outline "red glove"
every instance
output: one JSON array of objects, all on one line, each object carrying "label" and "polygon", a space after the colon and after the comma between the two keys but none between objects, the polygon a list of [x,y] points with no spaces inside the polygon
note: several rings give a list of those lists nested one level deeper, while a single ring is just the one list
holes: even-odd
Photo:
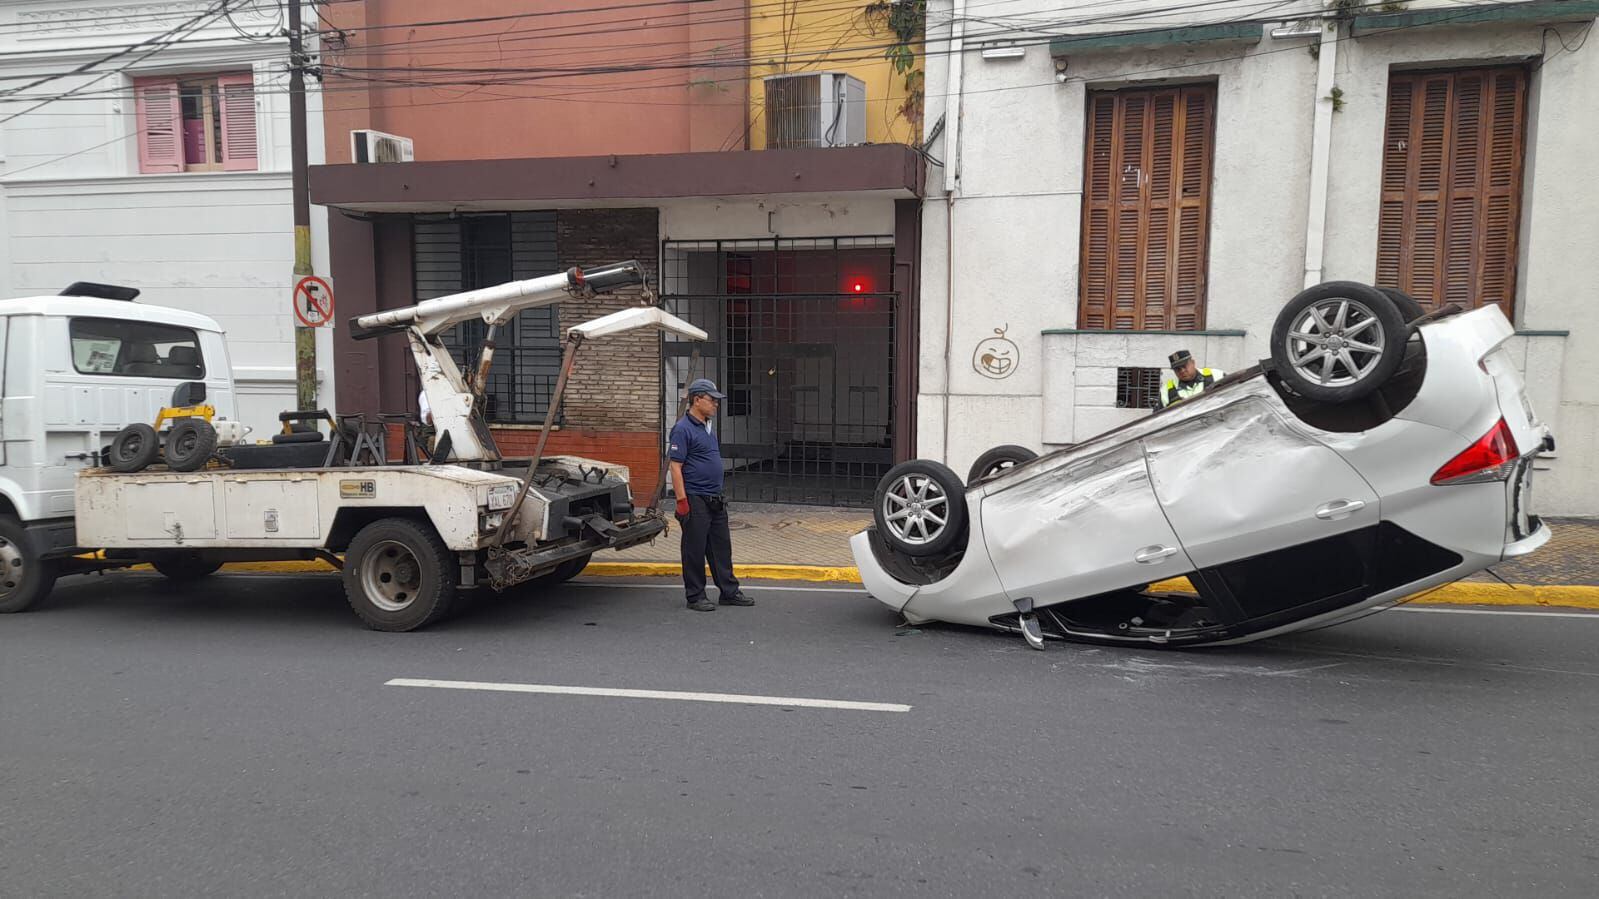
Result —
[{"label": "red glove", "polygon": [[680,518],[685,518],[689,516],[691,510],[689,500],[685,497],[677,498],[676,507],[676,515]]}]

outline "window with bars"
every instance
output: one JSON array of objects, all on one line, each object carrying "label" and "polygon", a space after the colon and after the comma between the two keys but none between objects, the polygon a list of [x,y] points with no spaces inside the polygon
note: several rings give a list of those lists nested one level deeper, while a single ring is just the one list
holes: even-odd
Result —
[{"label": "window with bars", "polygon": [[134,83],[141,173],[255,170],[259,167],[253,73],[247,72],[138,79]]},{"label": "window with bars", "polygon": [[1207,271],[1208,223],[1216,88],[1214,83],[1162,89],[1133,89],[1093,92],[1089,94],[1081,252],[1080,327],[1087,329],[1196,330],[1204,327]]},{"label": "window with bars", "polygon": [[1430,311],[1451,302],[1470,309],[1497,302],[1510,316],[1514,297],[1525,132],[1527,75],[1520,66],[1419,73],[1394,73],[1389,81],[1379,220],[1377,284],[1406,291]]},{"label": "window with bars", "polygon": [[1116,404],[1117,408],[1140,409],[1153,409],[1160,408],[1160,391],[1164,374],[1161,368],[1117,367]]},{"label": "window with bars", "polygon": [[[521,212],[450,217],[420,215],[413,218],[413,258],[416,301],[543,275],[557,270],[555,212]],[[492,423],[542,423],[559,373],[561,357],[558,305],[523,310],[496,333],[496,350],[485,395],[485,418]],[[479,319],[458,325],[443,337],[465,372],[474,369],[486,326]]]}]

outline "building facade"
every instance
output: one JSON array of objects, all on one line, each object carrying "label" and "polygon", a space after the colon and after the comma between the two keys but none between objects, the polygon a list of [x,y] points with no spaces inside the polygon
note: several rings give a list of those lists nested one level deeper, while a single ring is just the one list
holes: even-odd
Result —
[{"label": "building facade", "polygon": [[1599,186],[1587,173],[1598,121],[1599,54],[1582,42],[1599,9],[1587,0],[1462,5],[1415,1],[1401,4],[1279,4],[1264,20],[1250,3],[1212,5],[1176,18],[1159,4],[1128,4],[1113,18],[1084,4],[1009,3],[980,22],[949,2],[930,4],[927,86],[929,151],[945,165],[931,169],[924,222],[918,451],[961,469],[988,447],[1014,442],[1044,449],[1067,445],[1151,412],[1168,353],[1187,348],[1207,366],[1233,371],[1263,359],[1276,310],[1306,284],[1345,279],[1403,288],[1429,307],[1500,305],[1518,330],[1509,348],[1525,373],[1532,403],[1558,436],[1558,451],[1542,459],[1538,503],[1545,514],[1599,513],[1599,464],[1580,449],[1599,436],[1599,411],[1585,378],[1599,354],[1594,284],[1599,277]]},{"label": "building facade", "polygon": [[[638,258],[670,309],[706,328],[711,340],[692,346],[640,335],[584,348],[550,447],[628,464],[641,497],[656,489],[664,434],[676,416],[681,388],[694,377],[712,376],[729,395],[717,422],[734,499],[864,504],[880,473],[913,450],[915,307],[923,160],[912,148],[888,139],[911,131],[903,119],[865,124],[864,109],[885,109],[887,73],[883,38],[862,5],[818,23],[801,16],[774,32],[768,2],[620,3],[600,12],[569,13],[558,3],[459,3],[442,16],[432,3],[393,1],[340,3],[326,9],[327,165],[312,169],[312,201],[329,206],[333,269],[344,316],[569,267]],[[572,303],[524,312],[498,343],[486,411],[504,453],[526,455],[548,407],[563,328],[639,298],[633,294],[607,303]],[[340,410],[400,412],[415,407],[415,376],[402,340],[359,342],[339,338]],[[349,132],[365,128],[411,139],[413,162],[350,163]],[[764,131],[765,73],[775,65],[795,90],[781,94],[788,129],[779,141]],[[464,326],[454,337],[466,359],[478,335]]]},{"label": "building facade", "polygon": [[[140,288],[141,301],[199,312],[215,318],[226,330],[241,418],[262,438],[278,429],[277,414],[296,405],[292,295],[294,254],[291,196],[285,24],[274,5],[255,4],[230,13],[204,0],[86,3],[43,0],[0,6],[0,77],[7,86],[0,108],[0,296],[55,294],[80,279]],[[313,263],[324,273],[327,265],[325,213],[313,212]],[[321,112],[315,92],[308,97],[312,160],[321,162]],[[321,334],[320,392],[330,395],[332,335]]]}]

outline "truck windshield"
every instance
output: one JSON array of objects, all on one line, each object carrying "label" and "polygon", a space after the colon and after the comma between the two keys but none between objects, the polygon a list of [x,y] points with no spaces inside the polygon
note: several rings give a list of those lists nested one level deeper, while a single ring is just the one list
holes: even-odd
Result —
[{"label": "truck windshield", "polygon": [[188,380],[204,378],[205,368],[196,332],[182,327],[145,322],[111,319],[79,318],[71,320],[70,327],[74,367],[79,373],[100,375],[146,377]]}]

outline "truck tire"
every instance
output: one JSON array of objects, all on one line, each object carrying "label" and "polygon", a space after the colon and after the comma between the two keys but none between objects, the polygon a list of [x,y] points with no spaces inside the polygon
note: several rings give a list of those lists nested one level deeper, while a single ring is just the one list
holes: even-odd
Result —
[{"label": "truck tire", "polygon": [[201,469],[209,462],[217,447],[217,433],[210,423],[197,418],[185,418],[176,422],[168,433],[165,449],[165,459],[168,467],[175,471],[189,472]]},{"label": "truck tire", "polygon": [[369,628],[393,632],[410,631],[427,625],[446,615],[456,595],[458,563],[430,524],[406,518],[385,518],[367,525],[356,534],[344,557],[343,579],[350,607]]},{"label": "truck tire", "polygon": [[57,569],[54,562],[39,558],[20,521],[10,515],[0,516],[0,613],[21,612],[48,596],[52,590],[57,577]]},{"label": "truck tire", "polygon": [[168,579],[180,582],[197,580],[215,573],[223,564],[221,560],[209,557],[199,552],[179,552],[159,556],[151,559],[151,566]]},{"label": "truck tire", "polygon": [[118,431],[113,438],[109,448],[107,464],[112,470],[122,473],[131,473],[141,471],[156,460],[160,451],[160,441],[153,427],[144,423],[133,423]]}]

